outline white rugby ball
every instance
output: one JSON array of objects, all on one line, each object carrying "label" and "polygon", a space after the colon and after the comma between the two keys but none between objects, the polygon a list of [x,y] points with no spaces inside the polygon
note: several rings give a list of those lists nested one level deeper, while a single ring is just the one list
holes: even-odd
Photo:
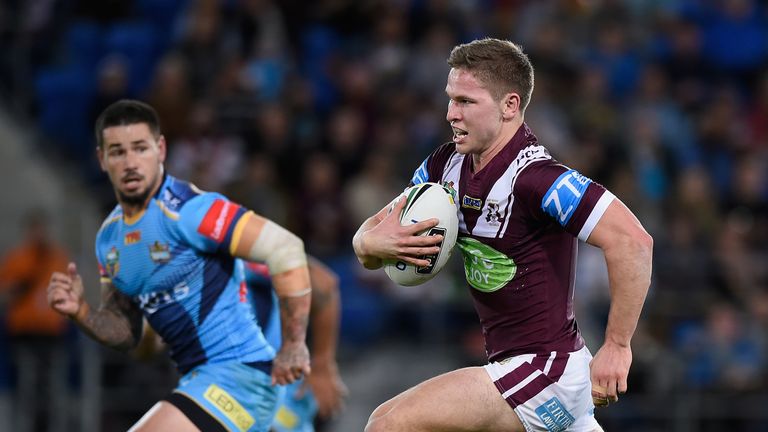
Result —
[{"label": "white rugby ball", "polygon": [[423,256],[432,263],[424,267],[420,267],[398,260],[385,260],[384,269],[389,278],[400,285],[413,286],[421,284],[433,278],[447,263],[457,239],[458,227],[457,210],[453,196],[448,189],[436,183],[428,182],[407,188],[402,195],[407,200],[400,217],[401,226],[409,225],[433,218],[439,219],[438,225],[421,233],[422,236],[439,234],[443,236],[443,241],[439,244],[440,250],[436,255]]}]

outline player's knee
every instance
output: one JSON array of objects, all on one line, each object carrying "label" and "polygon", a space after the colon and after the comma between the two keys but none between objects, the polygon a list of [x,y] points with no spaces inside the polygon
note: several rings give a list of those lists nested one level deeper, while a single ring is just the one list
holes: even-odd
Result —
[{"label": "player's knee", "polygon": [[389,402],[385,402],[375,409],[369,418],[365,428],[365,432],[397,431],[397,426],[392,422],[393,417],[386,414],[389,414],[391,410],[391,405]]},{"label": "player's knee", "polygon": [[398,431],[396,425],[392,424],[386,416],[374,417],[372,414],[364,430],[366,432],[383,432],[387,431],[391,432]]}]

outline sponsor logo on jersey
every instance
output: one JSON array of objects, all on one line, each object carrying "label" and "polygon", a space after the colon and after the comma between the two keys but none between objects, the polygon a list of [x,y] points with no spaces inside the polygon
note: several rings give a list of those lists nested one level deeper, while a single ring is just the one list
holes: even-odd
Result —
[{"label": "sponsor logo on jersey", "polygon": [[488,245],[469,237],[460,237],[456,243],[462,253],[464,264],[466,280],[471,286],[479,291],[488,293],[496,291],[502,288],[513,279],[516,273],[516,265],[512,259]]},{"label": "sponsor logo on jersey", "polygon": [[568,170],[556,179],[542,199],[541,207],[544,212],[556,219],[561,226],[566,226],[570,220],[575,210],[578,206],[591,180],[574,170]]},{"label": "sponsor logo on jersey", "polygon": [[129,245],[137,243],[141,240],[141,231],[137,230],[135,231],[129,232],[125,235],[124,239],[124,243],[125,245]]},{"label": "sponsor logo on jersey", "polygon": [[106,270],[110,277],[114,278],[118,272],[120,268],[119,259],[119,252],[116,247],[113,246],[107,254],[105,258],[106,262],[105,264]]},{"label": "sponsor logo on jersey", "polygon": [[482,206],[482,199],[478,198],[470,197],[471,196],[464,195],[462,201],[462,207],[467,208],[469,208],[477,210],[481,210]]},{"label": "sponsor logo on jersey", "polygon": [[501,217],[499,201],[488,199],[486,202],[485,212],[486,214],[485,219],[488,224],[492,226],[499,226]]},{"label": "sponsor logo on jersey", "polygon": [[150,257],[154,263],[164,263],[169,262],[171,257],[169,243],[161,243],[158,241],[156,241],[149,247],[150,251]]},{"label": "sponsor logo on jersey", "polygon": [[544,424],[548,431],[553,432],[558,432],[565,431],[575,420],[573,416],[567,411],[557,397],[554,397],[538,407],[535,411]]},{"label": "sponsor logo on jersey", "polygon": [[204,394],[205,399],[211,403],[223,414],[231,421],[235,424],[239,431],[244,432],[250,429],[254,425],[255,420],[239,402],[227,392],[215,384],[211,384]]},{"label": "sponsor logo on jersey", "polygon": [[216,199],[211,206],[198,227],[197,231],[201,234],[219,243],[223,241],[234,218],[237,213],[238,206],[228,201],[221,199]]},{"label": "sponsor logo on jersey", "polygon": [[190,289],[186,282],[181,282],[169,290],[147,293],[137,295],[135,298],[141,309],[148,314],[153,314],[163,306],[174,303],[187,297],[189,294]]},{"label": "sponsor logo on jersey", "polygon": [[163,191],[162,201],[169,210],[177,211],[182,202],[181,198],[172,192],[170,189],[166,188]]}]

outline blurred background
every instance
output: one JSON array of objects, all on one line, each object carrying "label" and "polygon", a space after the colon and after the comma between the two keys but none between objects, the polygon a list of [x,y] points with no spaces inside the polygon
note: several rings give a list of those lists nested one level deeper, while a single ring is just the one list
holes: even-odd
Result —
[{"label": "blurred background", "polygon": [[[535,92],[525,120],[555,157],[609,188],[632,209],[655,239],[654,281],[633,343],[634,357],[628,392],[617,404],[595,413],[607,431],[768,431],[766,356],[768,308],[768,7],[758,0],[315,0],[2,0],[0,8],[0,253],[0,431],[124,431],[174,386],[177,376],[165,356],[139,350],[129,356],[95,345],[67,323],[46,312],[44,290],[51,271],[74,259],[84,275],[92,304],[99,300],[93,241],[100,222],[116,202],[94,156],[93,120],[104,107],[122,97],[140,98],[157,108],[169,146],[168,171],[207,190],[219,191],[302,235],[308,250],[340,274],[343,310],[339,363],[350,393],[345,412],[320,426],[323,431],[361,431],[370,412],[383,401],[426,378],[452,369],[485,362],[480,332],[458,259],[429,284],[409,288],[394,286],[382,272],[362,271],[353,256],[350,238],[361,222],[401,191],[420,162],[451,134],[445,121],[447,56],[455,44],[490,35],[520,42],[536,68]],[[605,265],[601,253],[583,244],[579,256],[576,299],[578,322],[593,352],[600,346],[609,302]]]}]

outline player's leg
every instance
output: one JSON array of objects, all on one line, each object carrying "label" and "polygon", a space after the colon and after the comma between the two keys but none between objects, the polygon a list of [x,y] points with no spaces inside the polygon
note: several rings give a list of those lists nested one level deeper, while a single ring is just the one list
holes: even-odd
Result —
[{"label": "player's leg", "polygon": [[426,381],[408,390],[383,404],[373,412],[366,427],[365,432],[400,431],[414,432],[427,431],[452,431],[523,432],[524,428],[514,411],[502,397],[486,371],[481,367],[472,367],[449,372]]},{"label": "player's leg", "polygon": [[[201,429],[196,426],[181,410],[172,404],[166,401],[160,401],[153,406],[128,432],[155,432],[164,431],[193,432],[199,432]],[[227,431],[219,424],[213,424],[219,429],[204,429],[207,431]]]}]

